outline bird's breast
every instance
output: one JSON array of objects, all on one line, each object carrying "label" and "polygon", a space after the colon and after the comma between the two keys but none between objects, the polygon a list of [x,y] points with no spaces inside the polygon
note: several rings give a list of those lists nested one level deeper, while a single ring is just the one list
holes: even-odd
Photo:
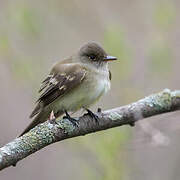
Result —
[{"label": "bird's breast", "polygon": [[110,84],[109,77],[101,74],[99,76],[98,74],[95,78],[94,76],[94,80],[92,77],[92,81],[94,81],[92,89],[94,89],[94,90],[97,94],[106,93],[110,88]]},{"label": "bird's breast", "polygon": [[93,100],[91,101],[95,101],[97,100],[105,93],[110,89],[110,83],[108,71],[107,73],[105,72],[97,72],[96,74],[90,73],[92,74],[89,74],[85,81],[87,81],[84,84],[86,90],[86,94],[85,94],[90,101]]},{"label": "bird's breast", "polygon": [[65,95],[58,100],[58,103],[55,104],[56,108],[54,109],[65,109],[68,111],[75,111],[83,107],[88,107],[97,101],[103,94],[107,92],[110,88],[109,74],[103,73],[98,73],[96,74],[92,73],[88,73],[86,77],[79,86],[74,89],[70,91]]}]

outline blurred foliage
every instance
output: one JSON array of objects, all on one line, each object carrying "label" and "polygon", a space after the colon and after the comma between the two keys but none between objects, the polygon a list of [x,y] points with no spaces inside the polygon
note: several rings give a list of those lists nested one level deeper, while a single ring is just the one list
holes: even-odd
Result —
[{"label": "blurred foliage", "polygon": [[162,0],[159,2],[157,2],[157,5],[155,9],[154,15],[154,19],[157,25],[164,30],[169,29],[174,22],[176,17],[176,11],[174,5],[172,1],[166,1]]},{"label": "blurred foliage", "polygon": [[90,180],[93,176],[95,179],[106,180],[117,180],[124,179],[126,173],[126,169],[124,161],[123,153],[122,152],[125,145],[130,136],[130,134],[127,128],[125,127],[120,127],[122,128],[117,128],[108,130],[105,132],[101,132],[97,133],[94,135],[90,135],[83,138],[79,139],[79,143],[84,146],[93,153],[96,158],[99,171],[97,173],[97,167],[91,168],[91,164],[85,164],[85,172],[89,177]]},{"label": "blurred foliage", "polygon": [[[24,84],[32,86],[37,83],[36,78],[40,74],[39,69],[40,68],[42,69],[45,64],[41,61],[41,57],[32,57],[28,55],[25,51],[27,44],[33,45],[34,42],[38,42],[38,40],[41,36],[40,35],[42,31],[42,24],[39,17],[34,8],[25,3],[18,3],[8,6],[7,16],[12,28],[5,30],[6,26],[0,25],[0,54],[3,58],[0,58],[8,64],[12,74],[13,78]],[[25,42],[25,39],[28,39],[29,44]],[[9,38],[12,36],[17,38]],[[33,42],[29,40],[34,40]]]},{"label": "blurred foliage", "polygon": [[9,53],[10,44],[8,36],[6,34],[2,34],[2,36],[0,33],[0,55],[3,56],[7,56],[10,52]]},{"label": "blurred foliage", "polygon": [[32,8],[24,3],[23,5],[21,4],[16,4],[15,6],[11,6],[11,8],[9,8],[9,17],[11,21],[15,28],[20,31],[20,33],[25,35],[25,37],[28,37],[28,35],[30,39],[34,39],[39,37],[40,35],[41,30],[42,32],[41,26],[42,28],[42,23],[39,17],[34,8]]},{"label": "blurred foliage", "polygon": [[153,33],[153,37],[151,42],[150,47],[148,50],[149,64],[149,69],[151,72],[151,76],[155,77],[157,80],[160,79],[170,78],[170,75],[172,71],[173,67],[173,53],[169,43],[167,34],[170,27],[174,24],[176,15],[176,10],[171,1],[160,1],[155,8],[154,15],[154,20],[155,24],[154,25],[157,30]]},{"label": "blurred foliage", "polygon": [[125,35],[120,27],[111,25],[109,25],[106,30],[104,34],[104,41],[103,46],[104,44],[105,49],[107,49],[108,53],[115,55],[118,59],[114,65],[113,68],[114,73],[112,74],[116,74],[113,76],[119,79],[125,79],[129,77],[130,73],[132,70],[131,51],[127,46],[126,44]]},{"label": "blurred foliage", "polygon": [[170,76],[170,75],[172,71],[172,64],[173,58],[171,50],[172,49],[168,47],[168,43],[167,42],[161,43],[156,41],[152,47],[149,51],[149,57],[150,59],[149,68],[151,71],[151,75],[152,73],[154,77],[155,75],[157,79],[162,79],[162,78]]},{"label": "blurred foliage", "polygon": [[94,141],[94,145],[93,147],[97,157],[103,169],[104,174],[103,175],[102,180],[110,180],[110,179],[114,180],[125,179],[123,178],[125,175],[125,169],[123,158],[121,157],[123,153],[122,154],[121,145],[122,145],[126,144],[129,137],[129,132],[128,134],[127,128],[120,128],[122,129],[116,128],[118,129],[111,130],[107,132],[102,133],[102,136],[96,139],[98,140]]},{"label": "blurred foliage", "polygon": [[13,63],[11,65],[11,69],[13,74],[15,75],[16,79],[18,79],[26,83],[26,84],[30,83],[31,85],[33,81],[34,83],[34,80],[37,74],[37,66],[39,67],[37,63],[35,67],[35,65],[32,60],[27,59],[27,57],[22,58],[21,56],[21,59],[16,57],[15,59],[14,57]]}]

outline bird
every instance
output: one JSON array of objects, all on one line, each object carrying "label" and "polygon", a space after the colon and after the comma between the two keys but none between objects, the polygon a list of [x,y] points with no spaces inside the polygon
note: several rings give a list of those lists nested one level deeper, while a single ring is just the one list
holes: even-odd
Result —
[{"label": "bird", "polygon": [[113,56],[108,55],[99,43],[93,42],[87,42],[75,53],[67,59],[59,61],[52,66],[50,72],[47,76],[42,82],[40,86],[39,92],[40,94],[35,107],[29,117],[33,119],[27,128],[22,132],[20,136],[24,135],[26,133],[33,128],[39,124],[47,121],[52,111],[56,119],[64,114],[74,123],[74,119],[69,115],[69,112],[73,113],[83,108],[87,110],[90,116],[96,117],[93,112],[88,109],[91,105],[98,101],[102,95],[106,93],[110,88],[111,73],[108,67],[108,62],[113,61],[118,59]]}]

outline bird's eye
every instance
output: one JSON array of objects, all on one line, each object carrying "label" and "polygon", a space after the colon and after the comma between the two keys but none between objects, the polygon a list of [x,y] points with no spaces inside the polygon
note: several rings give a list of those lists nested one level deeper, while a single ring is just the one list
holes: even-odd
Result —
[{"label": "bird's eye", "polygon": [[89,58],[92,60],[95,60],[96,58],[96,56],[92,54],[90,56],[89,54]]}]

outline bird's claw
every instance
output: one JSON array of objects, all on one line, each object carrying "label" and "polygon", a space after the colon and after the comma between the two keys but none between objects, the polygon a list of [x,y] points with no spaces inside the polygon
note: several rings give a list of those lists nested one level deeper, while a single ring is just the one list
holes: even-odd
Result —
[{"label": "bird's claw", "polygon": [[63,119],[68,119],[74,126],[78,127],[79,126],[79,122],[74,118],[73,118],[69,115],[67,111],[65,111],[65,114],[67,115],[63,116]]},{"label": "bird's claw", "polygon": [[90,110],[86,108],[84,109],[88,112],[84,115],[88,115],[94,119],[95,119],[95,121],[98,125],[99,123],[99,117]]},{"label": "bird's claw", "polygon": [[129,122],[129,124],[132,128],[133,127],[135,126],[135,122]]},{"label": "bird's claw", "polygon": [[18,162],[16,162],[11,165],[14,167],[16,167],[17,163]]},{"label": "bird's claw", "polygon": [[99,107],[97,110],[97,113],[101,113],[102,111],[101,107],[100,109]]}]

